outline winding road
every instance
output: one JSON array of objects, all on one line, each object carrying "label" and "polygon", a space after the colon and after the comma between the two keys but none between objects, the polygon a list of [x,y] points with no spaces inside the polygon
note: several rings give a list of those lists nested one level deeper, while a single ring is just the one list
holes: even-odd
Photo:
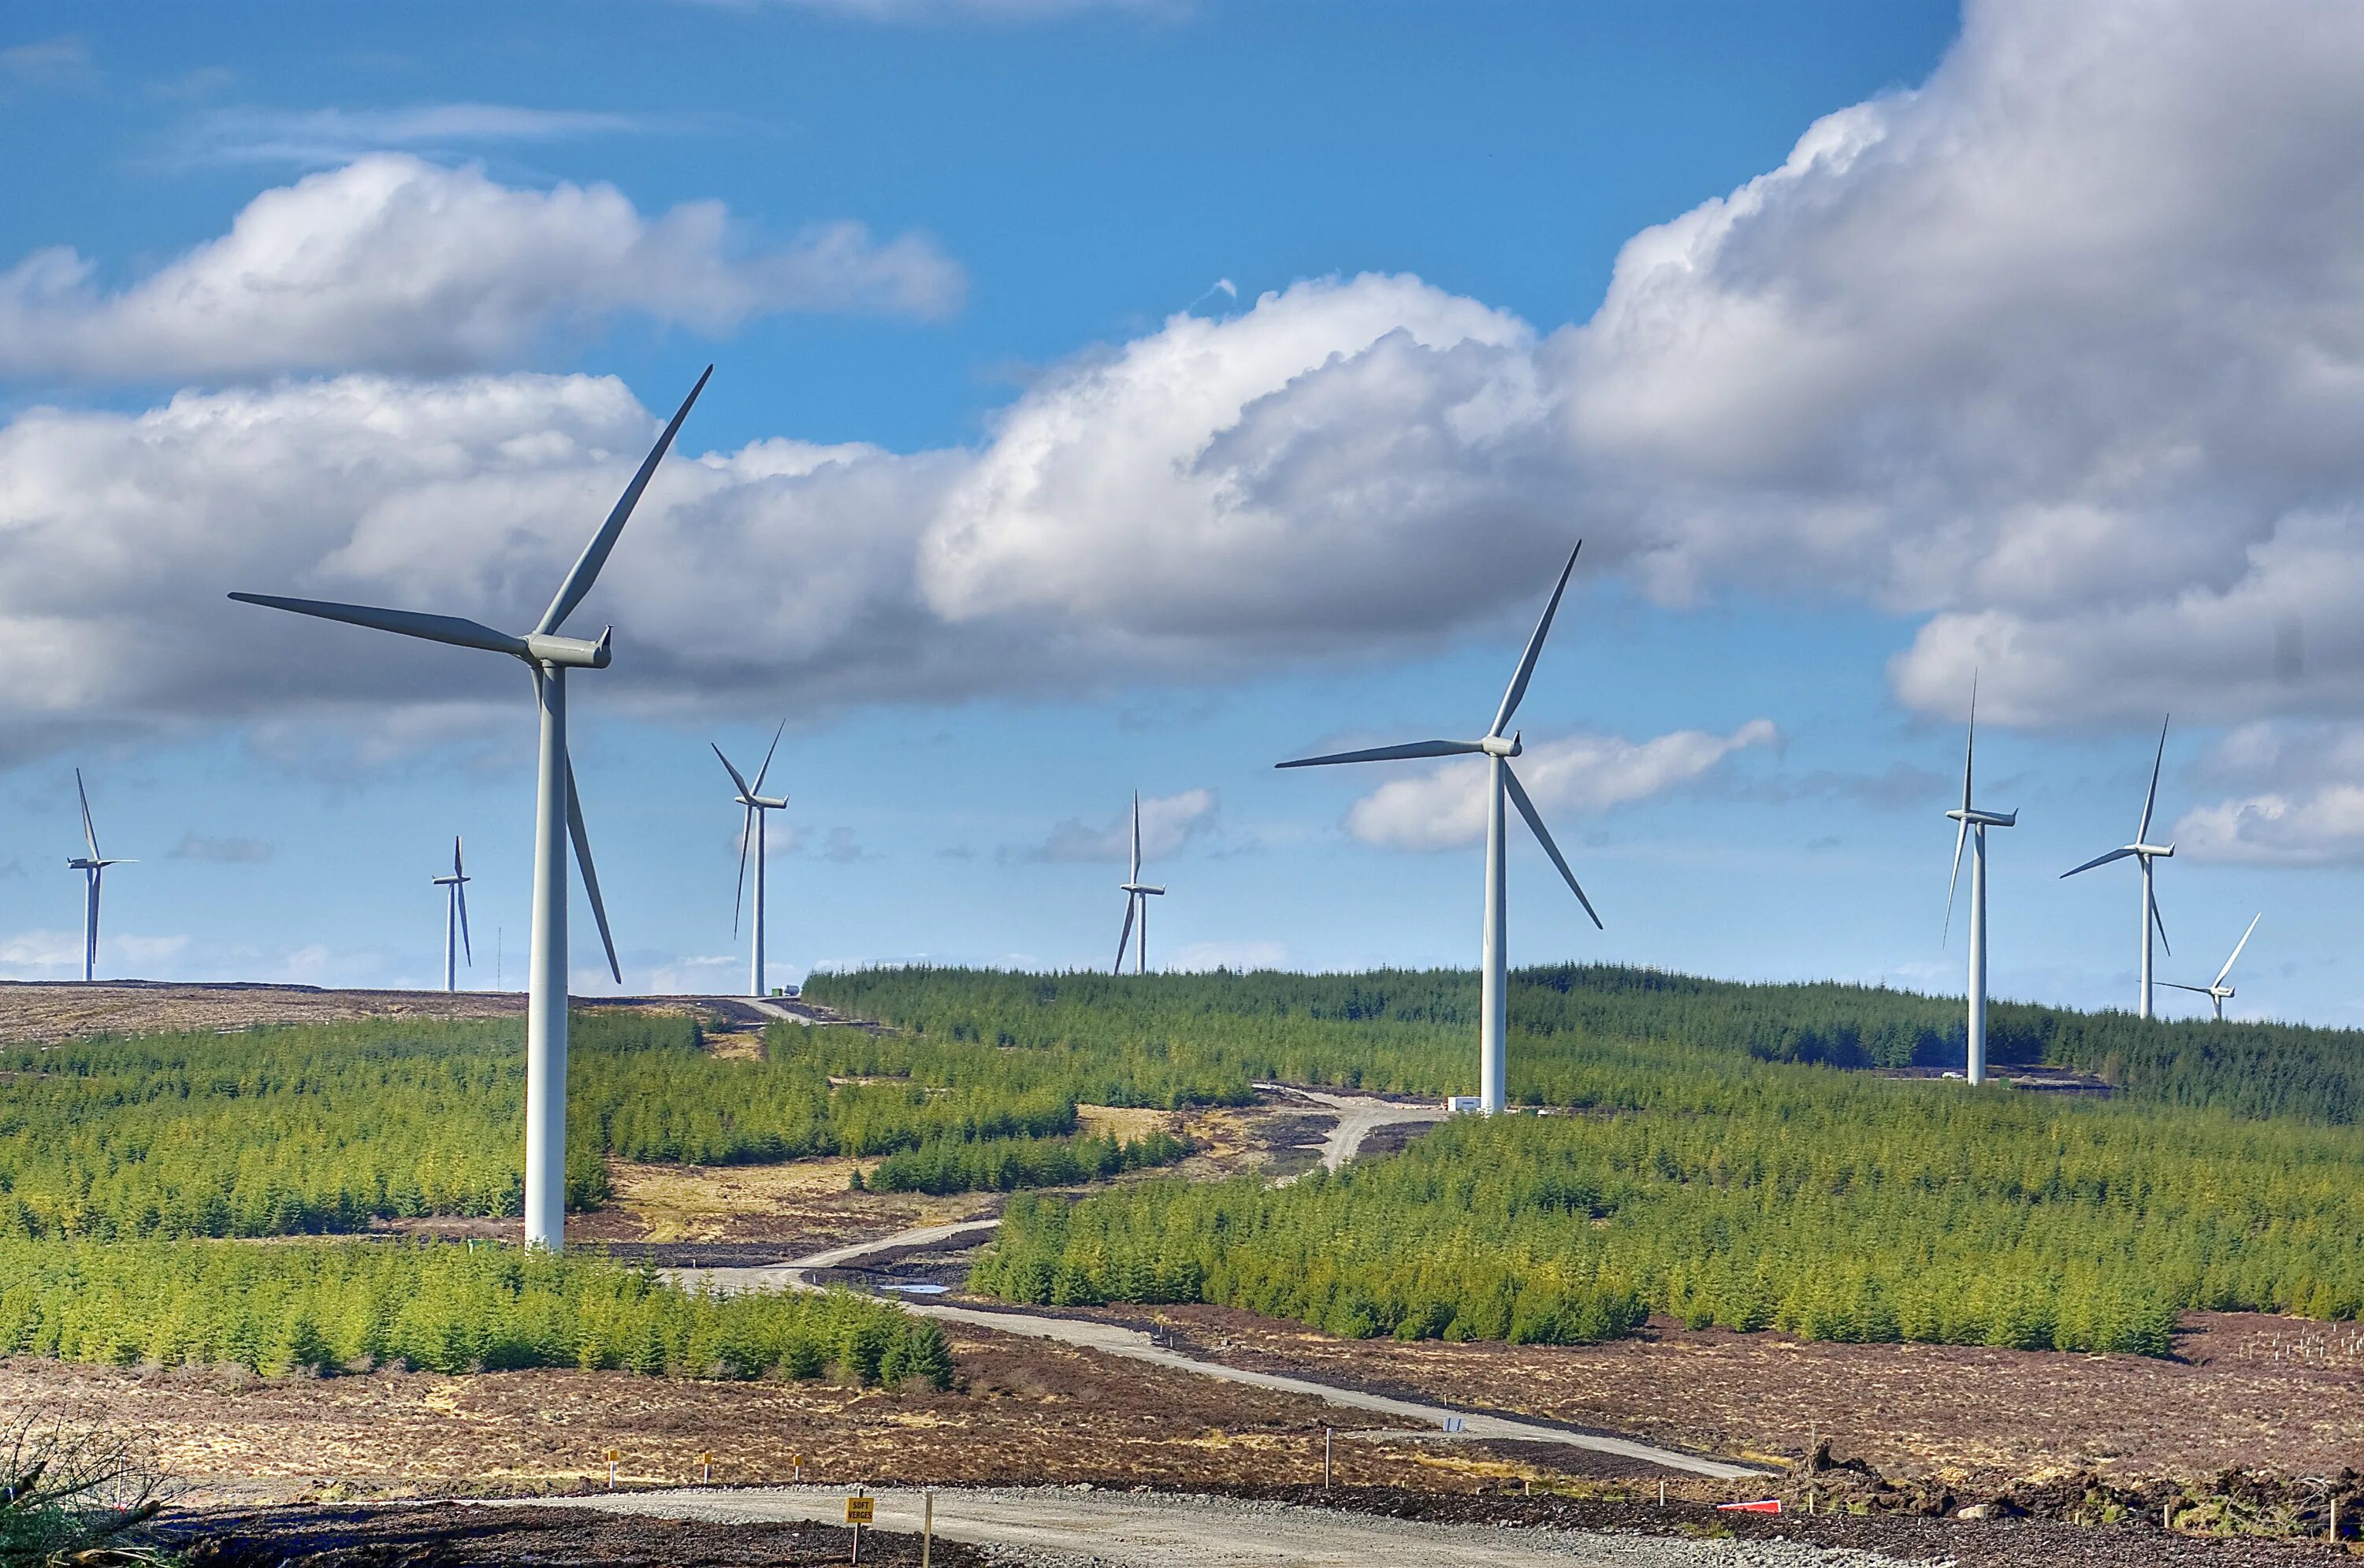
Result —
[{"label": "winding road", "polygon": [[[1466,1411],[1342,1387],[1309,1379],[1209,1362],[1156,1343],[1142,1331],[1108,1322],[904,1299],[897,1303],[908,1312],[978,1329],[1049,1340],[1227,1382],[1311,1396],[1337,1407],[1437,1429],[1456,1418],[1466,1438],[1516,1440],[1571,1447],[1726,1481],[1763,1473],[1759,1470],[1610,1435],[1515,1418]],[[998,1218],[913,1229],[765,1266],[665,1269],[665,1276],[685,1287],[727,1293],[821,1289],[812,1273],[982,1240],[999,1225]],[[1333,1171],[1353,1156],[1371,1130],[1401,1121],[1438,1119],[1444,1112],[1364,1097],[1291,1089],[1340,1112],[1340,1122],[1324,1147],[1324,1165]]]}]

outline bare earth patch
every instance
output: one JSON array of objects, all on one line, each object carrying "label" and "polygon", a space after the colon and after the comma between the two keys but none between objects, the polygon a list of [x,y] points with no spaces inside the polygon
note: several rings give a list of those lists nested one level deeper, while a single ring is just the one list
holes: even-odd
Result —
[{"label": "bare earth patch", "polygon": [[[154,1434],[162,1465],[214,1501],[273,1501],[334,1484],[374,1495],[518,1494],[605,1484],[604,1452],[616,1449],[627,1485],[678,1485],[696,1479],[698,1455],[712,1452],[716,1484],[788,1480],[801,1459],[805,1480],[879,1484],[1063,1482],[1264,1485],[1319,1479],[1323,1429],[1339,1413],[1310,1398],[1231,1385],[995,1334],[957,1331],[953,1337],[962,1391],[945,1394],[852,1388],[824,1384],[721,1383],[556,1370],[451,1376],[388,1372],[321,1379],[259,1379],[244,1373],[95,1368],[18,1357],[0,1362],[0,1409],[39,1410]],[[1339,1445],[1342,1479],[1466,1489],[1529,1470],[1468,1448],[1379,1441]]]},{"label": "bare earth patch", "polygon": [[2348,1354],[2272,1360],[2275,1343],[2338,1343],[2325,1325],[2246,1314],[2190,1314],[2175,1360],[1920,1345],[1841,1345],[1801,1342],[1776,1334],[1689,1329],[1659,1318],[1639,1338],[1585,1348],[1345,1340],[1227,1308],[1181,1307],[1105,1315],[1171,1324],[1181,1344],[1216,1361],[1545,1418],[1743,1459],[1797,1461],[1818,1437],[1891,1474],[1940,1474],[1980,1483],[2090,1468],[2108,1477],[2202,1479],[2237,1466],[2299,1475],[2333,1475],[2364,1455],[2364,1361]]},{"label": "bare earth patch", "polygon": [[853,1172],[875,1170],[877,1159],[818,1158],[775,1164],[708,1167],[610,1162],[611,1199],[607,1209],[568,1218],[569,1240],[595,1242],[773,1244],[782,1259],[886,1231],[974,1218],[994,1211],[993,1195],[965,1195],[939,1198],[915,1194],[881,1194],[849,1190]]},{"label": "bare earth patch", "polygon": [[127,982],[87,984],[0,983],[0,1043],[48,1043],[100,1034],[131,1034],[208,1029],[231,1030],[270,1024],[317,1023],[362,1018],[524,1017],[526,999],[521,993],[381,991],[328,991],[309,987],[231,984],[185,984]]}]

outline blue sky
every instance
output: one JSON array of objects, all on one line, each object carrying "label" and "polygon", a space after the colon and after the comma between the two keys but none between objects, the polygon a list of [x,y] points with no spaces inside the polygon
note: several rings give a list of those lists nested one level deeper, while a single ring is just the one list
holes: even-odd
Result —
[{"label": "blue sky", "polygon": [[[1465,776],[1411,767],[1275,774],[1270,762],[1323,744],[1482,730],[1568,541],[1589,548],[1525,709],[1529,780],[1610,928],[1596,934],[1525,845],[1512,863],[1512,962],[1603,957],[1725,975],[1959,984],[1939,929],[1968,673],[1984,683],[1981,803],[2024,813],[1995,842],[1995,990],[2081,1006],[2132,997],[2133,875],[2057,876],[2131,831],[2160,713],[2175,710],[2160,810],[2184,846],[2160,876],[2176,977],[2204,980],[2259,908],[2236,1011],[2364,1022],[2345,951],[2364,912],[2364,733],[2354,729],[2364,550],[2354,536],[2358,181],[2323,150],[2352,145],[2356,30],[2327,20],[2227,37],[2205,7],[1439,5],[846,0],[729,6],[12,8],[0,48],[0,127],[18,149],[0,220],[0,619],[18,664],[0,735],[0,975],[64,975],[79,945],[72,768],[84,766],[110,854],[105,971],[170,977],[428,984],[440,970],[439,860],[468,837],[479,985],[519,974],[532,751],[524,683],[492,661],[228,606],[231,587],[530,618],[668,410],[709,359],[719,371],[583,618],[617,625],[617,668],[574,683],[577,768],[631,988],[739,984],[730,909],[737,822],[709,739],[751,762],[780,718],[787,815],[772,871],[775,971],[907,958],[1065,966],[1107,963],[1122,908],[1115,828],[1133,788],[1153,802],[1154,962],[1470,963],[1479,876]],[[578,924],[581,988],[607,987]]]}]

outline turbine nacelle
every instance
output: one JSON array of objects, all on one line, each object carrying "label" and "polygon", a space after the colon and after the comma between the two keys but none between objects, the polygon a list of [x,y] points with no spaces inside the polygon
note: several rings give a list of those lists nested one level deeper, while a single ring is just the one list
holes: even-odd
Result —
[{"label": "turbine nacelle", "polygon": [[1489,757],[1511,759],[1523,754],[1520,735],[1515,734],[1507,740],[1498,736],[1490,735],[1472,743],[1473,750]]},{"label": "turbine nacelle", "polygon": [[1149,885],[1130,882],[1121,885],[1121,891],[1132,895],[1163,895],[1167,890],[1162,885]]},{"label": "turbine nacelle", "polygon": [[552,667],[606,669],[612,662],[612,627],[607,628],[597,640],[531,632],[519,639],[527,661]]},{"label": "turbine nacelle", "polygon": [[2016,812],[1999,814],[1975,809],[1949,809],[1945,816],[1967,826],[2009,828],[2015,826]]}]

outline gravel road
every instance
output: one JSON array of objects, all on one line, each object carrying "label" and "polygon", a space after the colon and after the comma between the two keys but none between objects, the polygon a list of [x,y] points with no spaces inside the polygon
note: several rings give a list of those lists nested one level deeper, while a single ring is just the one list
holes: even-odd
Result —
[{"label": "gravel road", "polygon": [[[1767,1540],[1691,1540],[1550,1529],[1436,1524],[1274,1503],[1059,1488],[940,1490],[934,1496],[934,1527],[939,1537],[983,1547],[1023,1568],[1366,1568],[1375,1563],[1418,1563],[1426,1568],[1526,1568],[1544,1563],[1600,1568],[1891,1568],[1907,1561],[1872,1552]],[[672,1491],[550,1500],[550,1504],[654,1517],[737,1522],[842,1519],[844,1492],[808,1487]],[[888,1490],[875,1494],[876,1524],[887,1529],[917,1532],[922,1502],[917,1492]]]},{"label": "gravel road", "polygon": [[[1525,1441],[1576,1448],[1722,1480],[1736,1480],[1764,1473],[1756,1469],[1611,1435],[1582,1431],[1535,1421],[1455,1409],[1444,1406],[1383,1396],[1294,1376],[1212,1363],[1157,1344],[1142,1331],[1110,1323],[1013,1311],[987,1310],[907,1300],[899,1303],[906,1311],[994,1331],[1042,1339],[1232,1383],[1313,1396],[1337,1407],[1434,1429],[1456,1418],[1467,1439]],[[808,1273],[884,1254],[982,1238],[999,1222],[992,1219],[914,1229],[868,1242],[850,1244],[783,1263],[759,1267],[681,1268],[661,1272],[686,1288],[712,1288],[727,1293],[817,1288]]]},{"label": "gravel road", "polygon": [[1259,1083],[1256,1088],[1310,1100],[1337,1113],[1337,1120],[1322,1146],[1322,1168],[1334,1173],[1355,1156],[1366,1138],[1381,1128],[1399,1124],[1435,1122],[1446,1119],[1448,1113],[1436,1105],[1410,1105],[1366,1096],[1351,1096],[1289,1085]]}]

